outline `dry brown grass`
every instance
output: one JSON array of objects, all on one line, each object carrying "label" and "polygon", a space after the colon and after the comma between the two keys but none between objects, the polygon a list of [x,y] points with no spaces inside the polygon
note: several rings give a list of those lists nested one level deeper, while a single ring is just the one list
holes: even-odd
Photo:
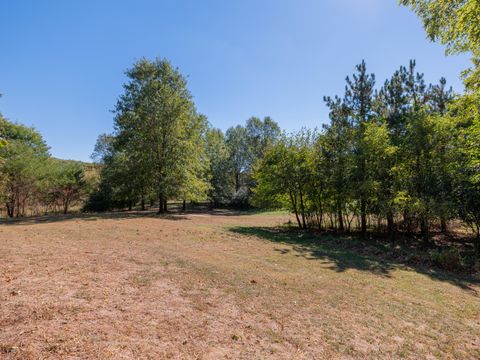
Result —
[{"label": "dry brown grass", "polygon": [[480,301],[477,285],[465,281],[461,283],[452,278],[399,267],[333,248],[314,248],[253,231],[242,233],[238,230],[277,225],[286,220],[286,215],[266,214],[236,216],[198,214],[166,218],[116,215],[33,220],[0,226],[0,359],[223,359],[328,359],[385,358],[480,359]]}]

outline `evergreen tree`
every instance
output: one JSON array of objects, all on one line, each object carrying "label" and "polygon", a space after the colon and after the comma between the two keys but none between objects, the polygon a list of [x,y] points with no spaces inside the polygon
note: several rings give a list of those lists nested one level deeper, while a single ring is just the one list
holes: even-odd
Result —
[{"label": "evergreen tree", "polygon": [[361,230],[364,235],[367,230],[367,205],[371,190],[369,187],[370,182],[367,176],[367,166],[365,150],[363,141],[366,125],[372,117],[373,100],[375,80],[375,75],[367,73],[366,64],[363,60],[356,68],[357,72],[353,75],[351,80],[348,76],[346,80],[347,83],[344,102],[349,112],[355,131],[354,147],[355,167],[354,180],[356,184],[356,194],[360,204],[361,224]]}]

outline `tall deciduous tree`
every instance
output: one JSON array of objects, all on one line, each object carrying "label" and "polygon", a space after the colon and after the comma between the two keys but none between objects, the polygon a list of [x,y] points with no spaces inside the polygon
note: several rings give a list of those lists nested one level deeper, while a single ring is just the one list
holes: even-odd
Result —
[{"label": "tall deciduous tree", "polygon": [[115,128],[118,144],[128,158],[133,159],[137,175],[142,178],[151,180],[159,201],[159,213],[165,212],[167,199],[180,197],[194,187],[199,190],[203,174],[196,173],[202,152],[198,144],[203,127],[199,125],[202,121],[197,114],[185,79],[180,72],[164,59],[158,59],[152,62],[142,58],[127,73],[129,80],[124,86],[125,92],[120,98],[116,107]]}]

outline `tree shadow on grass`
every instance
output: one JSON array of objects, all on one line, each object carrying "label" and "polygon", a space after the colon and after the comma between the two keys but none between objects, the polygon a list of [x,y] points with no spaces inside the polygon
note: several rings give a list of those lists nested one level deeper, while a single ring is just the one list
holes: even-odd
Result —
[{"label": "tree shadow on grass", "polygon": [[65,214],[52,214],[40,216],[35,216],[15,218],[4,218],[0,219],[0,226],[5,225],[23,225],[60,222],[70,220],[93,221],[103,219],[120,220],[124,219],[147,218],[163,219],[175,221],[190,220],[189,216],[194,215],[228,216],[228,217],[239,216],[259,215],[266,212],[261,210],[251,209],[246,210],[238,209],[221,208],[215,209],[210,209],[206,206],[192,206],[188,205],[186,211],[182,211],[181,203],[169,203],[169,210],[164,214],[158,214],[156,208],[147,208],[147,210],[131,210],[129,211],[123,210],[104,212],[78,213],[80,212]]},{"label": "tree shadow on grass", "polygon": [[145,218],[153,218],[177,221],[189,220],[188,214],[184,213],[172,213],[160,214],[160,215],[153,211],[120,211],[116,212],[94,213],[75,213],[63,215],[58,214],[41,216],[18,218],[0,220],[0,226],[7,225],[23,225],[62,222],[63,221],[73,220],[92,221],[100,220],[104,219],[115,220]]},{"label": "tree shadow on grass", "polygon": [[[293,249],[274,249],[282,254],[289,254],[293,252],[295,256],[302,257],[308,260],[324,262],[330,264],[329,269],[338,272],[344,272],[350,269],[369,272],[381,276],[390,277],[393,271],[397,269],[410,270],[424,274],[437,281],[445,281],[469,291],[477,295],[477,288],[480,284],[479,280],[467,275],[448,272],[419,264],[413,264],[410,260],[405,261],[399,260],[391,245],[380,243],[373,240],[363,241],[353,236],[328,234],[317,234],[295,230],[278,228],[256,227],[233,227],[228,230],[234,233],[249,236],[253,236],[276,243],[290,245]],[[412,259],[417,259],[417,255],[413,254]]]}]

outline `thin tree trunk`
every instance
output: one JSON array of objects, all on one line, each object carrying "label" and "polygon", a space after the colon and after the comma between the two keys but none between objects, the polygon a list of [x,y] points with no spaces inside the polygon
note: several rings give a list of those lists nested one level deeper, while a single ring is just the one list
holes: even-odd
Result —
[{"label": "thin tree trunk", "polygon": [[387,213],[387,223],[388,233],[391,238],[394,238],[395,234],[395,225],[393,213],[391,210],[388,210]]},{"label": "thin tree trunk", "polygon": [[339,231],[343,231],[345,230],[344,226],[344,222],[342,210],[341,206],[340,201],[337,201],[337,209],[339,224]]},{"label": "thin tree trunk", "polygon": [[182,211],[185,212],[186,210],[186,201],[184,198],[182,206]]},{"label": "thin tree trunk", "polygon": [[9,204],[9,203],[6,204],[7,212],[7,216],[11,218],[15,217],[14,216],[14,207]]},{"label": "thin tree trunk", "polygon": [[428,219],[426,215],[422,215],[420,221],[420,225],[421,235],[426,243],[428,243],[430,239],[429,238],[429,224]]},{"label": "thin tree trunk", "polygon": [[163,214],[165,212],[164,205],[164,200],[162,195],[159,195],[159,199],[158,214]]},{"label": "thin tree trunk", "polygon": [[474,245],[476,256],[477,254],[478,261],[480,261],[480,224],[477,223],[476,226],[477,232],[475,241]]},{"label": "thin tree trunk", "polygon": [[293,192],[289,192],[292,205],[292,207],[294,211],[299,228],[303,228],[302,227],[299,216],[298,217],[298,212],[297,207],[296,200],[292,193]]},{"label": "thin tree trunk", "polygon": [[305,210],[304,206],[303,197],[302,191],[300,191],[300,200],[301,212],[303,228],[306,229],[307,227],[305,219]]},{"label": "thin tree trunk", "polygon": [[331,213],[327,213],[329,214],[330,224],[330,228],[333,229],[335,228],[334,223],[333,215]]},{"label": "thin tree trunk", "polygon": [[361,206],[361,232],[364,236],[366,233],[367,229],[367,225],[366,206],[366,202],[363,198],[360,200]]},{"label": "thin tree trunk", "polygon": [[442,216],[440,220],[441,220],[441,232],[445,234],[445,233],[449,232],[448,231],[447,221],[444,216]]},{"label": "thin tree trunk", "polygon": [[323,208],[321,207],[322,208],[318,211],[317,209],[317,214],[318,230],[321,231],[322,231],[323,214]]}]

